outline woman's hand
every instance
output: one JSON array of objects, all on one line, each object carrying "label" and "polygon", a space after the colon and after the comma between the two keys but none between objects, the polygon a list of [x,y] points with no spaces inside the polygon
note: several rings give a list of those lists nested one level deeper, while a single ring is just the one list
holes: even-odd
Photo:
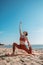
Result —
[{"label": "woman's hand", "polygon": [[20,28],[22,24],[22,23],[20,20]]}]

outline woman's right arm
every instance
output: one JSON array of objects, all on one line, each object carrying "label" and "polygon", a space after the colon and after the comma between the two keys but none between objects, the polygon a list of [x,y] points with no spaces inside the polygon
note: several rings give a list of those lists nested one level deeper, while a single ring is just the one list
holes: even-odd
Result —
[{"label": "woman's right arm", "polygon": [[20,37],[22,35],[22,31],[21,26],[22,22],[20,22],[19,27]]}]

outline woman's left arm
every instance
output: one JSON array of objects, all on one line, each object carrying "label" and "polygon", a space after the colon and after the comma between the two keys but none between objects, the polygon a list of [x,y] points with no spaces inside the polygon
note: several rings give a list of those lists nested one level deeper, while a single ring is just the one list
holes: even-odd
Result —
[{"label": "woman's left arm", "polygon": [[29,48],[31,46],[29,41],[27,37],[27,41]]}]

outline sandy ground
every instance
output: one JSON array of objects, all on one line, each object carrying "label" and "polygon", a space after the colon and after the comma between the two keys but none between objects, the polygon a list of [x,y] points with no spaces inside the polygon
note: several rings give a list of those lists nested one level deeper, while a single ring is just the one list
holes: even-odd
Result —
[{"label": "sandy ground", "polygon": [[[38,50],[40,49],[37,50],[33,50],[33,53],[35,53],[35,55],[31,55],[26,53],[26,52],[22,50],[18,50],[17,47],[15,53],[16,56],[5,56],[5,54],[10,53],[11,55],[12,51],[12,48],[0,48],[0,65],[43,65],[43,49]],[[19,55],[19,54],[20,54],[21,55]],[[18,55],[17,55],[17,54],[18,54]]]}]

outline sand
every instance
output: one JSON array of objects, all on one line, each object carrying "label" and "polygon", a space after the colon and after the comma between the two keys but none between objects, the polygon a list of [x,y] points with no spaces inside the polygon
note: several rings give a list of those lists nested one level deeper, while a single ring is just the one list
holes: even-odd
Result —
[{"label": "sand", "polygon": [[[5,54],[10,53],[11,55],[12,51],[12,48],[0,48],[0,65],[43,65],[43,49],[33,50],[33,54],[34,53],[36,54],[34,55],[27,54],[24,50],[17,49],[16,47],[15,55],[17,56],[5,56]],[[20,55],[19,56],[19,54],[20,54]]]}]

